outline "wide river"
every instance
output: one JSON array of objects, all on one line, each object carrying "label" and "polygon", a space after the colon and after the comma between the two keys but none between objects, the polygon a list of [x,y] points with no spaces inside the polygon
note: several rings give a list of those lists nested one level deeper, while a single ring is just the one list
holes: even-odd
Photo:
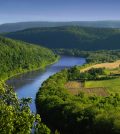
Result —
[{"label": "wide river", "polygon": [[65,68],[69,68],[76,65],[81,65],[85,63],[86,62],[84,58],[75,57],[67,56],[62,56],[60,60],[56,63],[47,67],[46,68],[44,71],[40,70],[31,72],[14,77],[7,81],[7,84],[13,87],[14,87],[15,91],[17,94],[19,98],[27,97],[31,97],[33,101],[32,102],[30,105],[31,110],[34,112],[36,112],[35,101],[36,94],[38,91],[38,90],[43,82],[44,81],[50,76],[61,70]]}]

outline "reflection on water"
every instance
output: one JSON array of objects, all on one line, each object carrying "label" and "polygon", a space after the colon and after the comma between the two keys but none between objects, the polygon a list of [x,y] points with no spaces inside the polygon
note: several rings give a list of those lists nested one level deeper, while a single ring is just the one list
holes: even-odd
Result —
[{"label": "reflection on water", "polygon": [[60,60],[56,63],[47,67],[45,70],[40,70],[31,72],[21,75],[15,77],[10,79],[10,80],[7,81],[7,84],[14,87],[15,90],[19,98],[26,97],[31,97],[33,100],[32,105],[31,103],[30,107],[33,112],[36,112],[35,104],[34,102],[36,94],[38,90],[43,82],[44,81],[50,76],[61,70],[65,68],[67,68],[71,67],[75,65],[81,65],[85,63],[85,59],[84,58],[74,57],[66,56],[62,56]]},{"label": "reflection on water", "polygon": [[30,72],[20,75],[14,77],[10,79],[6,82],[9,86],[10,85],[16,90],[23,86],[27,84],[29,84],[33,82],[34,82],[34,80],[38,77],[39,77],[40,74],[44,73],[45,70],[36,70],[38,71],[34,71]]}]

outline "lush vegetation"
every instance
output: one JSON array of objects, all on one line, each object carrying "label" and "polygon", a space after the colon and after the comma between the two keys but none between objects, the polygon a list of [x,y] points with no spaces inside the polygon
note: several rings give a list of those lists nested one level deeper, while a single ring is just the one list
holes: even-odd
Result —
[{"label": "lush vegetation", "polygon": [[107,50],[91,51],[82,51],[78,49],[53,49],[55,53],[59,54],[60,55],[69,55],[82,57],[86,58],[87,63],[99,63],[108,62],[112,62],[120,59],[120,50]]},{"label": "lush vegetation", "polygon": [[87,27],[71,26],[67,27],[63,26],[65,27],[61,27],[43,28],[36,28],[28,29],[16,32],[8,33],[4,35],[7,37],[9,37],[15,39],[26,41],[31,43],[42,44],[47,47],[50,48],[63,48],[70,49],[76,48],[82,50],[91,50],[110,49],[108,50],[116,49],[120,49],[120,31],[119,29],[107,28],[93,28]]},{"label": "lush vegetation", "polygon": [[[41,122],[41,119],[39,115],[34,114],[30,111],[29,104],[32,100],[29,98],[24,98],[20,100],[19,101],[15,93],[12,88],[10,88],[4,84],[0,81],[0,134],[31,134],[31,132],[37,134],[50,134],[51,132],[49,128]],[[26,43],[21,41],[17,41],[1,37],[0,38],[0,80],[5,80],[9,77],[10,77],[17,74],[33,70],[43,68],[47,65],[53,63],[58,57],[50,50],[46,48]]]},{"label": "lush vegetation", "polygon": [[[120,94],[115,92],[112,93],[114,94],[109,94],[106,96],[96,96],[94,95],[90,96],[81,92],[79,94],[75,95],[70,94],[68,90],[65,86],[65,83],[72,80],[77,80],[86,81],[91,80],[91,79],[95,81],[96,79],[103,78],[104,80],[105,76],[107,76],[106,80],[116,80],[115,76],[110,77],[105,68],[91,69],[88,71],[81,74],[80,69],[79,67],[73,67],[73,68],[66,70],[66,69],[52,76],[42,84],[42,86],[37,94],[36,99],[36,104],[38,113],[40,113],[43,120],[46,124],[54,130],[57,129],[63,134],[69,133],[70,134],[78,134],[82,133],[87,134],[119,134],[120,132]],[[102,81],[102,79],[99,80]]]},{"label": "lush vegetation", "polygon": [[31,101],[31,99],[29,98],[24,98],[20,100],[19,101],[15,93],[12,89],[5,85],[1,82],[0,83],[0,134],[31,134],[32,130],[34,134],[49,134],[51,133],[49,128],[41,122],[41,119],[39,115],[38,114],[34,114],[30,111],[29,104]]},{"label": "lush vegetation", "polygon": [[[65,134],[67,133],[72,134],[77,134],[81,133],[88,134],[120,134],[120,98],[119,89],[120,85],[119,82],[120,78],[119,75],[115,75],[111,74],[109,70],[102,68],[91,69],[84,72],[80,72],[81,69],[96,63],[107,62],[111,62],[120,59],[120,50],[80,51],[83,50],[114,49],[120,49],[119,45],[120,41],[119,37],[120,35],[120,30],[116,29],[106,29],[74,27],[57,27],[55,28],[36,28],[5,34],[5,36],[33,43],[41,44],[41,43],[50,48],[53,48],[55,52],[59,54],[64,54],[85,57],[89,64],[85,65],[81,67],[74,67],[70,69],[66,70],[66,69],[52,76],[42,84],[42,86],[37,94],[36,98],[36,102],[37,112],[42,116],[42,121],[50,127],[52,131],[58,130],[59,132],[56,131],[56,134],[60,132],[60,133]],[[20,73],[45,67],[45,66],[54,62],[58,57],[49,49],[27,43],[20,41],[16,41],[6,38],[0,37],[0,49],[1,47],[0,56],[0,78],[5,79],[14,75]],[[51,133],[49,128],[41,122],[41,118],[37,115],[31,113],[29,106],[31,99],[29,98],[18,99],[12,89],[0,83],[0,123],[1,128],[0,133],[20,133],[24,133],[28,134],[32,131],[37,134],[49,134]],[[73,95],[69,91],[65,85],[68,81],[79,81],[84,84],[84,90],[88,88],[95,88],[104,86],[107,91],[109,90],[108,95],[106,92],[105,96],[99,96],[86,94],[86,93],[81,91],[77,94]],[[57,48],[67,48],[65,49],[55,49]]]},{"label": "lush vegetation", "polygon": [[49,49],[38,46],[31,44],[26,43],[21,41],[17,41],[1,37],[0,38],[0,79],[5,79],[11,76],[16,74],[21,73],[28,71],[33,70],[40,68],[42,68],[49,64],[53,63],[57,58],[57,56],[50,50]]}]

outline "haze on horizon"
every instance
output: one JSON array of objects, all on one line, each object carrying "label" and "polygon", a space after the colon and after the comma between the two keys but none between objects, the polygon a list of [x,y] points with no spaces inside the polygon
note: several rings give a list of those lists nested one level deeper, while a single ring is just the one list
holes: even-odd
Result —
[{"label": "haze on horizon", "polygon": [[87,21],[106,20],[120,20],[120,14],[119,16],[120,10],[120,0],[18,0],[0,0],[0,24],[7,23],[16,22],[35,21]]}]

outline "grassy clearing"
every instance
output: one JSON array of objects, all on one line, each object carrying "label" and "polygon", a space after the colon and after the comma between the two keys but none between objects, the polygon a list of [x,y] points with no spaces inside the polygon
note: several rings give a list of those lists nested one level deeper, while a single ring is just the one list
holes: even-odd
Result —
[{"label": "grassy clearing", "polygon": [[70,81],[66,83],[65,86],[68,90],[69,92],[70,93],[74,95],[77,95],[81,92],[83,92],[88,95],[93,96],[91,95],[103,96],[107,96],[108,94],[107,90],[105,90],[107,89],[103,87],[91,88],[85,88],[83,83],[76,81]]},{"label": "grassy clearing", "polygon": [[[93,68],[105,68],[104,71],[105,75],[99,75],[99,78],[101,78],[101,80],[86,80],[85,82],[75,81],[70,81],[66,83],[65,87],[70,90],[68,91],[74,95],[76,95],[80,93],[81,92],[88,93],[86,94],[91,95],[106,96],[112,93],[114,94],[115,93],[120,93],[120,60],[118,60],[118,61],[110,63],[104,63],[88,66],[82,69],[81,67],[80,72],[84,73],[85,72]],[[104,77],[113,78],[111,79],[106,79],[108,80],[102,79],[103,76],[104,79]]]},{"label": "grassy clearing", "polygon": [[108,96],[108,93],[106,89],[104,88],[81,88],[77,89],[75,88],[71,88],[73,89],[69,89],[69,93],[74,94],[72,95],[77,95],[82,92],[83,92],[88,95],[91,96],[95,95],[98,96]]},{"label": "grassy clearing", "polygon": [[110,63],[104,63],[93,65],[92,66],[81,69],[80,72],[84,72],[90,70],[92,68],[100,68],[113,69],[120,68],[120,60]]},{"label": "grassy clearing", "polygon": [[80,88],[84,86],[83,85],[81,82],[75,81],[70,81],[66,83],[65,86],[66,87],[70,89],[76,88]]},{"label": "grassy clearing", "polygon": [[106,88],[109,93],[120,93],[120,78],[116,78],[116,79],[107,80],[95,81],[86,81],[85,84],[85,88],[96,88],[101,87]]}]

